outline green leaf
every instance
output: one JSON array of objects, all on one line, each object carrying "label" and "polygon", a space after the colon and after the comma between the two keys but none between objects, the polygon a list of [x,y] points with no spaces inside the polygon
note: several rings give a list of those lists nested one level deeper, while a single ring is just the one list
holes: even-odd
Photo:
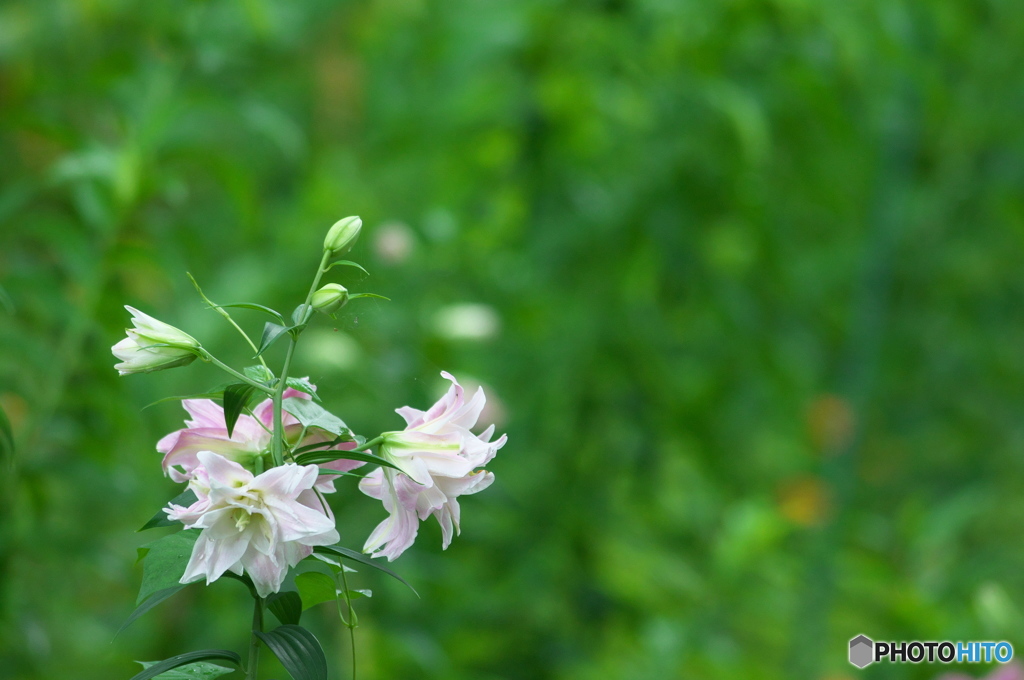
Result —
[{"label": "green leaf", "polygon": [[0,407],[0,459],[9,456],[13,456],[14,450],[14,439],[12,427],[2,407]]},{"label": "green leaf", "polygon": [[346,440],[340,437],[338,437],[333,440],[318,442],[293,449],[293,455],[299,455],[311,451],[322,449],[330,449],[330,448],[346,441],[352,441],[350,440]]},{"label": "green leaf", "polygon": [[301,607],[303,611],[324,602],[336,600],[339,592],[335,580],[326,574],[314,571],[300,573],[294,578],[301,598]]},{"label": "green leaf", "polygon": [[158,592],[178,585],[190,558],[194,545],[200,534],[200,529],[189,529],[165,536],[139,548],[140,559],[144,559],[143,579],[137,603],[141,603],[150,596]]},{"label": "green leaf", "polygon": [[150,403],[143,407],[143,410],[162,403],[172,401],[179,401],[189,399],[206,399],[221,400],[222,398],[224,389],[231,383],[225,383],[205,392],[181,396],[172,396],[163,398]]},{"label": "green leaf", "polygon": [[154,593],[135,609],[118,630],[115,634],[115,638],[137,619],[150,610],[186,587],[186,584],[180,584]]},{"label": "green leaf", "polygon": [[304,427],[315,427],[340,437],[347,441],[354,441],[353,433],[342,420],[310,400],[294,397],[282,401],[283,409],[297,418]]},{"label": "green leaf", "polygon": [[131,680],[148,680],[159,676],[173,669],[200,661],[213,659],[230,661],[237,667],[241,667],[241,659],[239,655],[229,650],[203,650],[181,654],[159,662],[141,662],[146,668],[141,672],[132,677]]},{"label": "green leaf", "polygon": [[[161,509],[144,525],[136,531],[142,531],[154,528],[177,525],[179,522],[168,518],[166,513]],[[197,499],[194,493],[190,489],[186,489],[185,491],[169,501],[168,505],[172,504],[187,507],[195,503]]]},{"label": "green leaf", "polygon": [[248,403],[256,389],[254,386],[247,383],[237,383],[227,386],[223,393],[223,408],[228,437],[232,437],[233,429],[239,416]]},{"label": "green leaf", "polygon": [[266,322],[258,351],[256,356],[260,356],[283,335],[294,328],[291,326],[284,326],[270,322]]},{"label": "green leaf", "polygon": [[267,599],[267,606],[282,624],[298,624],[304,607],[299,593],[292,591],[284,591],[270,595]]},{"label": "green leaf", "polygon": [[240,308],[253,310],[263,312],[275,318],[281,323],[285,323],[284,317],[280,313],[273,309],[256,303],[230,303],[232,304],[216,305],[212,305],[213,307],[226,308]]},{"label": "green leaf", "polygon": [[356,268],[362,271],[368,276],[370,275],[368,271],[363,267],[355,262],[343,260],[340,260],[335,262],[330,265],[324,270],[325,272],[330,270],[337,266],[347,266]]},{"label": "green leaf", "polygon": [[345,596],[349,599],[357,599],[361,597],[372,598],[372,590],[366,589],[355,589],[345,591],[341,594]]},{"label": "green leaf", "polygon": [[268,633],[256,632],[254,633],[269,647],[294,680],[327,680],[327,663],[322,647],[313,634],[298,625],[283,625]]},{"label": "green leaf", "polygon": [[303,326],[310,309],[310,305],[300,304],[293,311],[291,318],[295,328]]},{"label": "green leaf", "polygon": [[291,377],[286,379],[286,385],[309,395],[314,402],[321,403],[321,400],[317,394],[315,389],[309,381],[308,379],[304,378]]},{"label": "green leaf", "polygon": [[275,379],[274,374],[266,367],[261,364],[247,367],[243,369],[243,373],[246,377],[269,386]]},{"label": "green leaf", "polygon": [[340,459],[361,461],[395,469],[400,469],[395,465],[383,458],[370,453],[339,450],[331,450],[327,451],[317,451],[305,453],[300,455],[295,458],[296,462],[303,465],[328,463]]},{"label": "green leaf", "polygon": [[390,298],[381,295],[369,293],[361,293],[359,294],[353,294],[349,296],[349,300],[352,300],[360,298],[375,298],[382,299],[386,301],[391,301]]},{"label": "green leaf", "polygon": [[[230,673],[234,673],[235,669],[228,668],[204,662],[198,662],[176,668],[172,670],[164,672],[157,676],[156,680],[211,680]],[[159,662],[138,662],[148,668]]]},{"label": "green leaf", "polygon": [[355,561],[383,572],[396,579],[405,585],[415,594],[419,597],[418,592],[406,581],[391,570],[383,566],[366,555],[342,546],[336,545],[332,546],[318,546],[314,548],[314,552],[330,554]]}]

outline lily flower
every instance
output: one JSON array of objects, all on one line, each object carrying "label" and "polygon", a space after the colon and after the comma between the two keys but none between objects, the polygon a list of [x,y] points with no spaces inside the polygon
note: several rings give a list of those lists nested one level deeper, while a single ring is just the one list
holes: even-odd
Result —
[{"label": "lily flower", "polygon": [[[193,419],[185,421],[186,428],[169,433],[157,443],[157,451],[164,454],[162,466],[165,472],[175,482],[189,481],[199,464],[198,453],[202,451],[214,452],[247,468],[253,469],[255,459],[264,455],[271,446],[273,423],[273,404],[271,399],[264,400],[253,409],[253,415],[240,414],[235,424],[232,434],[228,436],[222,406],[209,399],[185,399],[181,404]],[[293,416],[285,411],[283,418],[286,438],[297,446],[331,441],[333,436],[316,429],[308,430],[301,442],[295,441],[302,431],[302,424]],[[361,461],[341,459],[321,466],[345,472],[363,465]],[[333,493],[335,476],[321,475],[315,487],[323,493]],[[287,388],[282,398],[296,397],[311,400],[310,395],[292,388]],[[324,450],[350,450],[357,446],[355,442],[344,442]]]},{"label": "lily flower", "polygon": [[406,406],[396,410],[407,422],[405,431],[384,433],[380,451],[382,456],[400,469],[381,468],[364,477],[358,488],[365,494],[381,501],[390,516],[378,525],[365,543],[362,551],[394,560],[414,542],[420,522],[433,514],[441,525],[445,550],[449,546],[453,535],[460,533],[460,507],[456,497],[479,492],[491,484],[494,478],[492,473],[475,469],[486,465],[506,442],[506,435],[493,442],[494,425],[478,436],[471,433],[487,401],[481,387],[467,402],[462,386],[448,372],[442,372],[442,376],[453,383],[447,393],[426,412]]},{"label": "lily flower", "polygon": [[189,364],[196,358],[200,343],[191,336],[132,307],[124,307],[133,315],[132,322],[135,328],[126,330],[127,337],[120,341],[112,347],[112,353],[122,361],[113,367],[122,375],[151,372]]},{"label": "lily flower", "polygon": [[203,451],[196,454],[200,464],[188,485],[198,500],[188,508],[171,504],[164,510],[170,519],[182,521],[187,529],[198,528],[202,530],[180,583],[188,583],[204,577],[208,585],[228,571],[249,574],[260,598],[279,591],[287,570],[312,553],[313,546],[334,544],[339,540],[333,514],[314,489],[319,470],[316,465],[303,466],[288,464],[273,468],[257,476],[236,463],[216,453]]}]

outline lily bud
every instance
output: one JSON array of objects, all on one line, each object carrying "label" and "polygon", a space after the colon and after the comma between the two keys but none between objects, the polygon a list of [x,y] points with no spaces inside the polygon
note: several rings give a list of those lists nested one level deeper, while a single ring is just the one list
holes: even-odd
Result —
[{"label": "lily bud", "polygon": [[359,235],[362,225],[361,217],[356,216],[352,216],[341,219],[332,226],[327,235],[324,242],[324,249],[333,253],[342,253],[349,249],[353,246]]},{"label": "lily bud", "polygon": [[201,344],[191,336],[176,328],[147,315],[127,305],[126,309],[133,315],[132,321],[135,328],[126,330],[127,336],[112,347],[112,353],[123,362],[115,365],[120,375],[136,373],[145,373],[185,365],[195,360]]},{"label": "lily bud", "polygon": [[339,284],[335,283],[330,283],[325,285],[313,293],[311,300],[311,304],[314,309],[325,314],[330,315],[335,313],[339,309],[346,304],[349,299],[349,293],[346,288]]}]

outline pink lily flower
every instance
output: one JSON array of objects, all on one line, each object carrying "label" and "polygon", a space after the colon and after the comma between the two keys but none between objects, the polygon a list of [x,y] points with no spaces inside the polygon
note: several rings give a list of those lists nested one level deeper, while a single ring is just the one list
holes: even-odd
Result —
[{"label": "pink lily flower", "polygon": [[[181,404],[193,419],[185,421],[186,428],[169,433],[158,442],[157,451],[164,454],[162,465],[166,475],[176,482],[185,482],[190,480],[195,469],[199,466],[198,453],[202,451],[214,452],[247,468],[253,468],[255,459],[269,451],[273,426],[273,404],[269,398],[254,407],[252,416],[244,413],[239,416],[231,436],[228,436],[222,406],[209,399],[184,399]],[[282,415],[286,438],[299,446],[330,441],[334,436],[319,430],[308,431],[302,442],[294,442],[303,428],[296,418],[287,412]],[[363,462],[341,459],[321,466],[343,472],[362,466]],[[334,481],[337,477],[322,475],[317,482],[316,488],[325,494],[335,492]],[[296,397],[310,400],[310,395],[289,387],[283,394],[283,398]],[[333,450],[350,450],[356,447],[355,442],[344,442],[329,448]]]}]

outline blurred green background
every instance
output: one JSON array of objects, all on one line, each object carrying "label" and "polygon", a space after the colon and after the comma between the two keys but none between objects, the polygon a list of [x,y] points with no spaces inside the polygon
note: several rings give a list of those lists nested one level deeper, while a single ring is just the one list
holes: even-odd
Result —
[{"label": "blurred green background", "polygon": [[[848,666],[846,642],[857,633],[884,640],[1003,639],[1024,646],[1024,277],[1024,4],[1011,0],[801,0],[239,1],[9,0],[0,5],[0,284],[12,303],[0,308],[0,403],[13,422],[18,450],[0,477],[0,677],[21,680],[129,678],[145,660],[205,647],[244,648],[249,618],[246,592],[235,581],[190,588],[110,641],[133,605],[141,575],[134,549],[157,536],[133,532],[179,489],[161,476],[153,444],[185,417],[176,402],[141,408],[162,396],[200,391],[222,381],[206,364],[145,376],[117,377],[109,347],[123,336],[127,303],[183,328],[239,367],[248,357],[228,326],[199,302],[184,274],[190,270],[216,302],[251,300],[287,310],[302,300],[327,228],[345,214],[361,214],[367,226],[353,255],[372,275],[336,268],[331,280],[394,300],[353,302],[337,322],[323,321],[305,336],[295,371],[316,381],[328,405],[364,435],[401,426],[395,406],[427,406],[443,390],[440,369],[487,388],[493,419],[510,440],[493,464],[495,486],[463,502],[463,534],[443,553],[436,522],[425,523],[415,547],[392,565],[419,589],[422,600],[374,571],[355,576],[375,597],[358,602],[360,677],[374,679],[932,678],[939,666]],[[344,543],[359,548],[384,511],[348,482],[333,499]],[[326,605],[306,615],[327,649],[334,678],[348,678],[347,638]],[[264,319],[242,309],[239,321],[257,333]]]}]

